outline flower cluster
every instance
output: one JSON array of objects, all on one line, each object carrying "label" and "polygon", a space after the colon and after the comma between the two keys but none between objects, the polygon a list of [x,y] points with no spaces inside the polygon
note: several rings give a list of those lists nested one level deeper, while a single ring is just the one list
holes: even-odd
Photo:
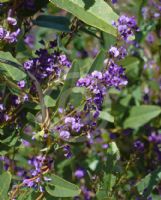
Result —
[{"label": "flower cluster", "polygon": [[144,149],[144,143],[139,140],[136,140],[134,143],[134,148],[139,151],[143,151]]},{"label": "flower cluster", "polygon": [[149,142],[157,143],[157,144],[161,143],[161,134],[157,134],[154,132],[152,132],[150,136],[148,138]]},{"label": "flower cluster", "polygon": [[55,51],[52,53],[51,53],[46,49],[40,49],[34,53],[38,56],[37,57],[29,60],[24,63],[24,69],[30,71],[40,82],[45,79],[52,75],[52,77],[57,78],[59,78],[65,67],[70,68],[71,64],[67,58],[65,54],[61,54],[59,51]]},{"label": "flower cluster", "polygon": [[113,22],[113,25],[117,28],[118,32],[123,40],[127,41],[128,42],[132,40],[133,40],[135,31],[138,31],[139,30],[137,26],[136,21],[134,17],[130,17],[122,15],[123,16],[120,16],[117,22]]},{"label": "flower cluster", "polygon": [[[87,101],[86,108],[90,109],[91,108],[95,108],[96,111],[101,110],[101,108],[103,101],[104,97],[106,94],[107,88],[114,87],[118,89],[122,86],[125,86],[127,83],[127,79],[125,75],[125,70],[123,67],[116,64],[114,62],[111,58],[108,62],[108,69],[104,72],[95,71],[83,78],[80,78],[77,83],[77,87],[85,87],[90,95],[89,97],[88,95]],[[116,47],[112,47],[110,50],[110,54],[115,56],[113,57],[115,57],[119,55],[119,53],[112,50]]]},{"label": "flower cluster", "polygon": [[8,16],[6,22],[7,20],[8,30],[5,29],[7,28],[0,27],[0,41],[3,41],[7,43],[13,43],[17,42],[17,38],[20,33],[20,29],[18,28],[17,27],[17,20],[15,18],[11,17],[12,10],[9,10]]},{"label": "flower cluster", "polygon": [[[90,74],[85,77],[81,78],[77,81],[76,86],[86,88],[86,92],[84,109],[82,111],[78,111],[74,112],[71,116],[66,116],[61,124],[61,125],[54,127],[54,131],[58,132],[61,139],[66,141],[69,140],[73,133],[79,134],[86,133],[87,137],[91,138],[91,136],[94,132],[96,128],[97,122],[98,117],[99,117],[105,95],[107,94],[107,90],[112,87],[119,89],[124,86],[128,83],[127,79],[125,75],[125,69],[121,66],[117,64],[120,60],[125,58],[127,55],[127,51],[125,46],[112,46],[108,53],[109,57],[106,61],[106,65],[102,71],[94,71]],[[121,24],[118,26],[124,25],[128,26],[129,30],[136,30],[137,28],[134,18],[130,18],[123,16],[117,21]],[[128,38],[129,36],[125,36],[124,32],[118,32],[123,35]],[[135,34],[132,32],[128,34]],[[62,113],[65,115],[67,113]]]},{"label": "flower cluster", "polygon": [[148,0],[147,5],[142,8],[142,14],[145,20],[151,19],[152,18],[153,20],[153,17],[156,21],[158,19],[159,21],[161,14],[160,15],[161,11],[161,2],[157,0]]},{"label": "flower cluster", "polygon": [[30,171],[31,177],[27,176],[25,178],[23,181],[23,184],[29,187],[38,188],[41,192],[43,191],[43,187],[42,186],[44,182],[49,181],[51,180],[43,175],[49,171],[50,167],[51,169],[52,162],[53,162],[51,158],[47,158],[44,156],[40,155],[36,157],[31,158],[33,159],[28,160],[28,164],[31,166],[33,166],[33,169]]}]

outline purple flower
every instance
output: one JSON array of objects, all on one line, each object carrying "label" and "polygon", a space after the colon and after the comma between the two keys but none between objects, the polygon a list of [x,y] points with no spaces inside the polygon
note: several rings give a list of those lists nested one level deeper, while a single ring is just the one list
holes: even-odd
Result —
[{"label": "purple flower", "polygon": [[149,33],[146,38],[146,41],[150,43],[153,43],[154,41],[154,35],[151,33]]},{"label": "purple flower", "polygon": [[4,114],[4,118],[6,122],[7,121],[11,118],[6,114]]},{"label": "purple flower", "polygon": [[141,11],[142,11],[142,14],[145,20],[146,18],[147,20],[149,11],[148,7],[143,7]]},{"label": "purple flower", "polygon": [[144,143],[139,140],[136,140],[134,143],[134,147],[139,151],[143,151],[144,149]]},{"label": "purple flower", "polygon": [[117,3],[117,0],[111,0],[113,4]]},{"label": "purple flower", "polygon": [[69,123],[75,123],[75,118],[73,117],[66,117],[64,121],[66,124]]},{"label": "purple flower", "polygon": [[27,140],[21,139],[21,143],[26,147],[30,147],[31,146],[29,142]]},{"label": "purple flower", "polygon": [[60,64],[64,66],[71,67],[71,63],[70,63],[65,54],[59,56],[59,60]]},{"label": "purple flower", "polygon": [[134,40],[132,39],[134,36],[134,32],[139,30],[136,24],[135,18],[134,17],[130,17],[122,15],[122,16],[119,17],[118,21],[113,23],[114,26],[117,27],[119,33],[124,40],[128,42],[129,41]]},{"label": "purple flower", "polygon": [[107,144],[103,144],[102,147],[104,149],[106,149],[110,146]]},{"label": "purple flower", "polygon": [[9,43],[12,43],[17,42],[17,37],[20,33],[20,29],[17,29],[17,31],[10,33],[8,30],[7,33],[4,38],[5,41]]},{"label": "purple flower", "polygon": [[62,138],[64,140],[68,140],[70,137],[70,133],[67,131],[61,131],[60,134],[60,138]]},{"label": "purple flower", "polygon": [[58,108],[58,112],[62,114],[64,111],[64,109],[62,108]]},{"label": "purple flower", "polygon": [[156,13],[158,12],[154,13],[154,17],[157,18],[161,17],[160,16],[160,13]]},{"label": "purple flower", "polygon": [[115,47],[114,46],[110,48],[109,53],[111,57],[118,57],[119,55],[119,50]]},{"label": "purple flower", "polygon": [[22,80],[18,82],[18,86],[21,88],[24,88],[25,86],[25,82],[26,81]]},{"label": "purple flower", "polygon": [[33,60],[29,60],[25,62],[23,66],[24,66],[24,69],[28,70],[32,68],[33,64]]},{"label": "purple flower", "polygon": [[3,40],[7,33],[7,31],[2,27],[0,27],[0,40]]},{"label": "purple flower", "polygon": [[25,44],[30,48],[33,49],[34,47],[35,39],[34,35],[30,35],[32,34],[28,35],[27,35],[24,40]]},{"label": "purple flower", "polygon": [[3,111],[5,108],[3,104],[0,104],[0,111]]},{"label": "purple flower", "polygon": [[148,138],[149,142],[158,143],[160,143],[161,141],[161,134],[157,134],[154,132],[152,132],[150,136]]},{"label": "purple flower", "polygon": [[70,63],[67,59],[65,55],[60,55],[60,53],[59,51],[55,51],[52,53],[46,49],[44,48],[45,49],[40,49],[35,52],[35,53],[37,57],[30,60],[24,63],[24,67],[27,71],[28,70],[41,82],[45,79],[50,77],[51,76],[55,78],[55,79],[60,77],[62,72],[64,72],[64,68],[66,67],[70,67]]},{"label": "purple flower", "polygon": [[118,59],[123,59],[127,56],[127,52],[126,47],[125,49],[122,45],[119,49],[119,54]]},{"label": "purple flower", "polygon": [[74,123],[76,122],[72,123],[72,129],[77,132],[81,131],[80,130],[83,126],[84,125],[79,122]]},{"label": "purple flower", "polygon": [[93,71],[95,72],[92,72],[91,76],[94,78],[101,80],[103,76],[102,77],[102,73],[98,71]]},{"label": "purple flower", "polygon": [[8,16],[7,20],[9,24],[14,26],[17,25],[17,20],[15,18],[9,17]]},{"label": "purple flower", "polygon": [[91,82],[90,77],[89,78],[87,77],[83,78],[80,78],[77,83],[78,88],[79,87],[84,87],[82,86],[88,87],[89,86]]},{"label": "purple flower", "polygon": [[27,94],[26,93],[23,97],[24,102],[29,100],[29,98]]},{"label": "purple flower", "polygon": [[124,71],[125,71],[123,67],[116,65],[112,59],[108,61],[109,67],[104,73],[97,71],[91,72],[93,73],[88,75],[84,78],[80,78],[77,82],[77,87],[83,87],[87,88],[89,94],[91,94],[91,96],[87,96],[87,102],[84,108],[90,110],[92,106],[93,107],[98,111],[100,110],[103,102],[103,99],[106,94],[106,88],[113,87],[117,88],[118,90],[121,86],[125,86],[127,84],[127,80],[124,73]]},{"label": "purple flower", "polygon": [[64,146],[63,151],[64,149],[64,156],[69,159],[70,157],[71,159],[72,155],[71,150],[69,145],[65,145],[67,146]]},{"label": "purple flower", "polygon": [[84,170],[80,169],[77,169],[74,174],[76,178],[77,177],[79,179],[83,178],[85,174]]},{"label": "purple flower", "polygon": [[34,181],[30,179],[24,179],[23,182],[23,184],[27,186],[28,187],[33,187],[34,185]]}]

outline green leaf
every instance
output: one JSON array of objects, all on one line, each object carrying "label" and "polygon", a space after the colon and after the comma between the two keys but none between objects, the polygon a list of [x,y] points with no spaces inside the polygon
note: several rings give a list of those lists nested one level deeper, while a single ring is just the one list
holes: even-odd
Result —
[{"label": "green leaf", "polygon": [[118,63],[123,66],[126,70],[126,74],[129,80],[137,80],[139,78],[138,74],[139,76],[139,71],[140,71],[139,67],[140,61],[138,58],[129,56],[130,57],[127,57],[123,60]]},{"label": "green leaf", "polygon": [[111,191],[116,182],[116,176],[112,174],[105,174],[104,176],[104,180],[105,188],[109,191]]},{"label": "green leaf", "polygon": [[26,76],[26,74],[19,68],[16,66],[21,66],[21,64],[8,52],[4,52],[0,51],[0,71],[4,71],[6,75],[12,78],[13,80],[18,81],[19,81],[25,78]]},{"label": "green leaf", "polygon": [[68,100],[69,100],[72,89],[76,84],[76,82],[80,77],[80,71],[78,61],[74,60],[72,66],[67,75],[64,85],[58,98],[57,103],[56,103],[58,107],[60,107],[64,108],[66,105]]},{"label": "green leaf", "polygon": [[[147,175],[136,184],[137,189],[139,193],[145,197],[149,196],[152,192],[155,187],[161,180],[161,167],[159,167],[159,168],[155,170]],[[144,193],[145,188],[146,190]]]},{"label": "green leaf", "polygon": [[48,186],[46,186],[46,190],[51,196],[58,197],[74,197],[79,195],[80,193],[80,189],[75,185],[55,175],[51,175],[50,179],[51,178],[52,179],[48,184]]},{"label": "green leaf", "polygon": [[143,105],[139,106],[135,106],[131,108],[133,109],[130,110],[130,116],[125,120],[124,124],[124,128],[134,128],[134,129],[138,128],[142,126],[148,122],[152,119],[158,116],[161,112],[161,108],[159,106],[151,105]]},{"label": "green leaf", "polygon": [[9,2],[11,0],[0,0],[0,4],[1,3]]},{"label": "green leaf", "polygon": [[97,55],[93,63],[92,62],[92,66],[90,68],[89,73],[91,73],[96,70],[99,71],[101,71],[103,67],[103,63],[105,59],[106,53],[103,49],[97,54]]},{"label": "green leaf", "polygon": [[44,99],[46,107],[54,107],[56,103],[56,102],[51,96],[47,95],[44,97]]},{"label": "green leaf", "polygon": [[91,162],[90,160],[89,167],[92,171],[95,171],[99,163],[99,160],[95,160]]},{"label": "green leaf", "polygon": [[39,195],[39,193],[36,193],[34,189],[30,188],[22,190],[21,191],[21,195],[20,193],[17,199],[18,200],[32,200],[36,199]]},{"label": "green leaf", "polygon": [[110,121],[108,122],[114,123],[114,117],[106,111],[101,111],[99,117],[101,119],[105,120],[106,121]]},{"label": "green leaf", "polygon": [[[108,199],[109,195],[111,198],[111,195],[112,189],[116,182],[117,177],[113,174],[117,172],[115,172],[115,168],[117,164],[117,160],[120,159],[120,153],[118,148],[115,142],[111,142],[109,145],[109,148],[107,150],[107,161],[106,168],[104,170],[104,174],[102,182],[102,187],[98,189],[97,194],[96,192],[97,199],[103,200]],[[111,199],[110,197],[109,199]]]},{"label": "green leaf", "polygon": [[112,22],[117,20],[118,18],[118,16],[107,3],[102,0],[49,0],[57,6],[71,13],[78,18],[84,22],[103,31],[111,34],[115,36],[116,36],[117,33],[115,27],[112,26]]},{"label": "green leaf", "polygon": [[10,172],[6,171],[8,172],[4,172],[0,177],[0,194],[1,200],[6,200],[8,195],[7,196],[8,192],[11,182],[11,176]]},{"label": "green leaf", "polygon": [[41,15],[39,16],[32,22],[36,25],[43,27],[50,28],[54,29],[58,31],[68,32],[70,31],[69,27],[70,23],[70,20],[68,18],[61,16],[55,16],[45,15]]},{"label": "green leaf", "polygon": [[103,41],[102,45],[106,51],[112,46],[115,45],[116,41],[116,38],[114,36],[104,32],[102,32],[102,35]]},{"label": "green leaf", "polygon": [[105,170],[106,174],[111,174],[115,172],[115,169],[117,162],[120,158],[120,152],[118,148],[116,143],[115,142],[111,142],[109,145],[109,148],[107,150],[107,159],[106,166]]}]

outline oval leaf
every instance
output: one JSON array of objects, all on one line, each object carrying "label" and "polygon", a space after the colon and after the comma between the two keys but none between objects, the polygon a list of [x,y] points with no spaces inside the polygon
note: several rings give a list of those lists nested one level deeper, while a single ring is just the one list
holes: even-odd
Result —
[{"label": "oval leaf", "polygon": [[58,197],[74,197],[79,195],[80,193],[80,189],[75,185],[55,175],[51,175],[51,182],[50,180],[48,187],[47,185],[46,190],[51,196]]},{"label": "oval leaf", "polygon": [[[4,52],[0,51],[0,71],[4,71],[6,75],[12,78],[13,80],[18,81],[19,81],[25,78],[26,76],[26,75],[22,70],[17,67],[17,66],[21,66],[21,64],[8,52]],[[5,62],[7,63],[4,63]]]},{"label": "oval leaf", "polygon": [[10,186],[11,180],[11,174],[8,172],[4,172],[0,177],[0,195],[1,199],[0,197],[1,200],[6,200],[7,198],[8,191]]},{"label": "oval leaf", "polygon": [[57,6],[71,13],[78,18],[84,22],[103,31],[111,34],[115,36],[116,36],[116,29],[112,26],[112,22],[117,20],[118,16],[117,15],[107,3],[102,0],[49,0]]},{"label": "oval leaf", "polygon": [[152,119],[158,116],[161,112],[161,108],[159,106],[151,105],[143,105],[139,106],[135,106],[131,109],[129,118],[126,119],[124,125],[125,128],[138,128],[142,126],[148,122]]}]

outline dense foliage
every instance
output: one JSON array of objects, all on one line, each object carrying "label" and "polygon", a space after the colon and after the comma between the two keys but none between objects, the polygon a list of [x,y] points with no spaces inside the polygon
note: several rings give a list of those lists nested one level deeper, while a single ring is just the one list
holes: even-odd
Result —
[{"label": "dense foliage", "polygon": [[0,133],[0,200],[47,200],[56,199],[61,200],[66,199],[83,200],[161,200],[161,71],[161,0],[49,0],[0,0]]}]

